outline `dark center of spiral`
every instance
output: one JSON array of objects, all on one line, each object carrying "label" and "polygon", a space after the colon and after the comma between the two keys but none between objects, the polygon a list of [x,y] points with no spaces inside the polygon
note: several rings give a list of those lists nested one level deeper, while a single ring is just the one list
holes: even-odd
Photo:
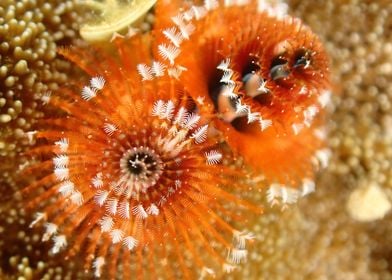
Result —
[{"label": "dark center of spiral", "polygon": [[150,154],[148,154],[144,152],[138,152],[140,153],[131,154],[128,159],[127,164],[128,171],[132,174],[137,175],[146,174],[144,175],[152,174],[157,168],[157,162],[155,158]]}]

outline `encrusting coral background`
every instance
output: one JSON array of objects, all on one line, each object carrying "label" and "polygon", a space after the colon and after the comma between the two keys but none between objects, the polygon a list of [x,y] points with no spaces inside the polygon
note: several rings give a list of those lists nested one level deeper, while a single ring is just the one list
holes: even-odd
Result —
[{"label": "encrusting coral background", "polygon": [[[316,192],[300,200],[298,205],[292,206],[282,212],[278,208],[268,209],[254,224],[254,231],[258,237],[250,251],[249,261],[231,276],[236,279],[392,279],[392,215],[387,213],[386,217],[375,220],[385,212],[391,196],[392,180],[392,39],[388,32],[392,26],[392,3],[386,0],[370,1],[327,1],[289,0],[290,13],[299,17],[324,41],[331,58],[335,97],[329,123],[330,132],[329,143],[333,152],[330,167],[319,175]],[[55,53],[55,47],[73,43],[78,37],[79,7],[72,1],[16,1],[2,1],[0,8],[0,115],[1,127],[0,142],[1,164],[0,188],[1,194],[0,219],[0,279],[83,279],[84,271],[77,265],[77,261],[67,261],[48,255],[46,246],[42,246],[39,234],[28,228],[31,217],[20,210],[18,196],[11,196],[16,187],[19,165],[25,163],[21,153],[30,141],[25,133],[44,112],[45,93],[54,90],[65,81],[71,70],[68,63],[60,59]],[[373,208],[384,208],[384,212],[368,216],[363,213],[369,198],[364,194],[376,191],[378,200],[373,202]]]}]

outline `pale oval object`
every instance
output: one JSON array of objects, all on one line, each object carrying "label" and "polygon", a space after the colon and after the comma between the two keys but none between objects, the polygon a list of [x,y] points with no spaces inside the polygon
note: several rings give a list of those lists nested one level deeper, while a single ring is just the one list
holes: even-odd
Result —
[{"label": "pale oval object", "polygon": [[80,28],[80,33],[81,37],[85,40],[90,42],[94,42],[108,40],[112,37],[114,33],[124,29],[131,25],[147,13],[148,10],[155,4],[157,0],[134,0],[128,5],[124,5],[118,4],[111,8],[108,3],[108,9],[110,8],[111,11],[105,11],[109,16],[103,18],[99,23],[95,24],[86,24]]},{"label": "pale oval object", "polygon": [[362,222],[369,222],[381,219],[389,212],[392,206],[386,194],[378,185],[373,183],[369,183],[369,185],[365,187],[361,187],[351,192],[346,205],[349,215],[355,220]]}]

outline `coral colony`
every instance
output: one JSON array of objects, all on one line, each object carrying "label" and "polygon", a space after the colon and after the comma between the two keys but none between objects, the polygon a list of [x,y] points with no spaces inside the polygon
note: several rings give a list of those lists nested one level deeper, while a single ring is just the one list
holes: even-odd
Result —
[{"label": "coral colony", "polygon": [[193,279],[233,272],[246,259],[255,235],[246,229],[248,217],[262,214],[261,202],[251,198],[265,189],[270,205],[287,205],[314,190],[313,176],[317,168],[327,165],[329,153],[324,147],[323,109],[329,101],[329,75],[326,55],[317,37],[298,20],[287,15],[284,4],[269,5],[243,1],[205,1],[204,5],[172,4],[172,9],[165,9],[165,3],[157,1],[155,28],[149,33],[113,37],[111,43],[115,46],[116,52],[91,47],[60,50],[61,54],[81,68],[91,78],[85,83],[79,80],[69,81],[68,85],[47,96],[46,103],[57,112],[41,121],[34,136],[38,144],[28,153],[37,161],[25,169],[26,174],[42,174],[23,190],[27,209],[37,213],[31,227],[43,227],[42,241],[52,243],[51,254],[63,254],[66,259],[79,255],[83,256],[85,271],[103,279],[122,278],[158,279],[161,270],[169,278]]}]

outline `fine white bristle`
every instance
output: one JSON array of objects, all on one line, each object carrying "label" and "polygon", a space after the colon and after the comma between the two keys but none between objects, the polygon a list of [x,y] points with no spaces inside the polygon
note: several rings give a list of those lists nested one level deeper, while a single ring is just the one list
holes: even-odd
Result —
[{"label": "fine white bristle", "polygon": [[164,75],[166,66],[162,63],[157,61],[153,61],[151,69],[151,72],[157,77],[165,76]]},{"label": "fine white bristle", "polygon": [[129,219],[130,217],[130,211],[129,211],[130,209],[129,202],[125,201],[121,201],[119,206],[118,213],[122,218]]},{"label": "fine white bristle", "polygon": [[300,131],[304,128],[304,124],[300,123],[294,123],[293,125],[292,123],[292,127],[291,125],[293,131],[295,135],[298,135]]},{"label": "fine white bristle", "polygon": [[128,250],[132,250],[137,246],[138,242],[135,238],[131,236],[128,236],[123,239],[123,244]]},{"label": "fine white bristle", "polygon": [[141,204],[138,205],[133,207],[132,209],[132,213],[137,217],[141,219],[146,219],[148,217],[148,213],[146,212]]},{"label": "fine white bristle", "polygon": [[177,47],[179,47],[184,38],[180,32],[177,32],[177,30],[175,27],[171,27],[164,30],[163,33],[171,42],[172,43]]},{"label": "fine white bristle", "polygon": [[70,200],[76,205],[81,206],[83,204],[84,198],[83,200],[83,196],[79,191],[75,191],[71,193]]},{"label": "fine white bristle", "polygon": [[123,237],[124,233],[122,230],[118,229],[115,229],[110,232],[110,234],[112,239],[112,243],[115,244],[121,241]]},{"label": "fine white bristle", "polygon": [[57,233],[58,227],[56,224],[52,223],[45,223],[45,232],[42,238],[43,243],[44,242],[50,239],[53,235]]},{"label": "fine white bristle", "polygon": [[106,207],[106,211],[113,215],[115,215],[117,211],[118,200],[115,198],[110,198],[112,199],[108,199],[105,205]]},{"label": "fine white bristle", "polygon": [[88,86],[84,86],[82,90],[81,96],[83,96],[81,97],[87,101],[91,100],[92,98],[96,97],[96,95],[97,93],[95,88],[92,88]]},{"label": "fine white bristle", "polygon": [[200,278],[198,279],[215,278],[215,271],[211,268],[204,266],[201,270]]},{"label": "fine white bristle", "polygon": [[150,215],[155,215],[155,216],[159,215],[159,211],[158,207],[154,204],[151,204],[147,209],[147,213]]},{"label": "fine white bristle", "polygon": [[198,122],[199,122],[200,118],[201,117],[197,114],[195,113],[191,113],[189,114],[188,114],[183,124],[182,125],[188,129],[192,129],[196,127]]},{"label": "fine white bristle", "polygon": [[249,108],[248,112],[247,119],[248,124],[253,122],[256,121],[260,120],[260,114],[261,113],[257,112],[252,113]]},{"label": "fine white bristle", "polygon": [[101,76],[96,76],[98,77],[94,77],[90,80],[90,84],[91,88],[95,89],[96,90],[102,90],[105,84],[105,79]]},{"label": "fine white bristle", "polygon": [[53,163],[56,169],[57,168],[64,168],[68,166],[69,161],[69,157],[65,155],[59,155],[53,158]]},{"label": "fine white bristle", "polygon": [[318,101],[322,108],[326,107],[331,101],[331,92],[329,90],[326,90],[322,91],[322,92],[318,98]]},{"label": "fine white bristle", "polygon": [[260,117],[259,122],[261,130],[262,131],[263,131],[272,125],[272,120],[266,119],[262,119],[262,117]]},{"label": "fine white bristle", "polygon": [[52,249],[52,253],[55,254],[56,254],[63,248],[67,245],[67,241],[65,235],[59,235],[61,236],[56,236],[53,238],[54,242],[54,245]]},{"label": "fine white bristle", "polygon": [[221,61],[221,62],[217,67],[217,69],[224,71],[230,70],[229,67],[231,61],[230,58],[228,58],[226,59]]},{"label": "fine white bristle", "polygon": [[301,195],[304,196],[305,196],[315,191],[315,182],[313,180],[309,179],[304,179],[303,182],[302,187],[302,191]]},{"label": "fine white bristle", "polygon": [[113,124],[109,123],[105,123],[103,128],[105,133],[109,136],[111,136],[115,133],[114,132],[118,130],[117,126]]},{"label": "fine white bristle", "polygon": [[238,264],[244,261],[246,261],[248,255],[248,251],[245,249],[240,249],[234,248],[230,250],[229,255],[228,257],[230,262],[234,264]]},{"label": "fine white bristle", "polygon": [[224,263],[223,266],[223,271],[226,273],[232,273],[237,267],[233,265],[226,263]]},{"label": "fine white bristle", "polygon": [[102,206],[105,202],[105,201],[107,198],[109,194],[109,192],[105,191],[98,191],[94,197],[95,202],[100,206]]},{"label": "fine white bristle", "polygon": [[205,16],[207,13],[207,9],[205,7],[193,6],[191,7],[192,13],[194,16],[196,20],[198,20]]},{"label": "fine white bristle", "polygon": [[161,117],[164,113],[165,109],[166,110],[165,106],[165,102],[163,100],[159,100],[155,102],[152,109],[152,115],[155,116]]},{"label": "fine white bristle", "polygon": [[234,99],[238,98],[238,94],[234,92],[235,87],[235,83],[233,81],[232,83],[228,83],[228,84],[223,86],[222,89],[222,95],[229,98]]},{"label": "fine white bristle", "polygon": [[168,75],[178,80],[179,80],[180,77],[182,73],[183,72],[187,70],[188,69],[184,67],[179,65],[176,65],[173,67],[168,68]]},{"label": "fine white bristle", "polygon": [[103,232],[107,232],[111,231],[111,230],[113,226],[114,222],[112,218],[108,216],[104,216],[99,222],[99,223],[101,227],[101,231]]},{"label": "fine white bristle", "polygon": [[165,105],[164,108],[162,116],[163,119],[171,120],[173,116],[174,112],[175,106],[173,102],[169,100]]},{"label": "fine white bristle", "polygon": [[51,92],[46,92],[42,94],[41,99],[42,103],[45,105],[49,103],[51,98]]},{"label": "fine white bristle", "polygon": [[68,180],[69,178],[69,169],[67,168],[57,167],[59,168],[55,167],[54,172],[55,175],[58,180],[61,181]]},{"label": "fine white bristle", "polygon": [[94,187],[95,188],[99,189],[100,188],[103,186],[103,178],[102,180],[103,174],[101,172],[95,175],[91,181],[91,182]]},{"label": "fine white bristle", "polygon": [[268,190],[267,193],[267,201],[272,204],[276,203],[279,198],[281,199],[283,203],[290,204],[296,203],[298,199],[299,194],[300,195],[298,190],[284,186],[285,185],[276,184],[272,184]]},{"label": "fine white bristle", "polygon": [[93,263],[94,272],[94,276],[98,278],[101,277],[102,269],[105,263],[105,261],[104,257],[99,257],[95,259]]},{"label": "fine white bristle", "polygon": [[207,124],[203,126],[198,128],[191,136],[191,138],[193,138],[196,144],[199,144],[205,142],[207,138],[208,124]]},{"label": "fine white bristle", "polygon": [[249,108],[249,106],[245,104],[242,104],[240,98],[236,103],[236,113],[237,115],[248,114]]},{"label": "fine white bristle", "polygon": [[174,63],[175,58],[179,55],[180,51],[180,49],[173,45],[168,45],[162,44],[158,46],[158,51],[161,57],[164,59],[169,61],[172,66]]},{"label": "fine white bristle", "polygon": [[222,157],[222,154],[215,150],[211,150],[211,151],[205,153],[206,161],[208,165],[212,165],[217,164],[221,161]]},{"label": "fine white bristle", "polygon": [[66,153],[68,149],[69,145],[69,140],[65,138],[64,138],[60,139],[61,140],[55,142],[55,145],[59,147],[59,148],[62,153]]},{"label": "fine white bristle", "polygon": [[214,9],[218,7],[219,6],[219,2],[215,0],[205,0],[204,3],[204,7],[209,11]]},{"label": "fine white bristle", "polygon": [[143,81],[148,80],[152,80],[153,78],[153,73],[151,67],[150,67],[145,64],[139,64],[137,65],[137,69],[138,73],[142,76],[142,79]]},{"label": "fine white bristle", "polygon": [[245,231],[235,231],[234,233],[235,247],[238,249],[245,249],[246,243],[248,241],[254,240],[255,239],[255,235],[253,233]]},{"label": "fine white bristle", "polygon": [[331,156],[331,151],[328,149],[323,149],[316,151],[315,156],[319,162],[321,167],[322,168],[326,168],[328,166],[329,160]]},{"label": "fine white bristle", "polygon": [[195,26],[191,23],[187,23],[189,24],[186,24],[178,26],[180,30],[181,34],[181,35],[183,38],[188,40],[189,39],[191,34],[194,32],[195,28]]},{"label": "fine white bristle", "polygon": [[220,82],[227,84],[230,83],[231,79],[232,76],[234,72],[232,70],[228,69],[226,71],[225,69],[222,77],[220,80]]},{"label": "fine white bristle", "polygon": [[178,124],[180,125],[184,123],[188,116],[188,112],[187,111],[184,107],[180,107],[180,109],[178,111],[174,120],[174,124]]},{"label": "fine white bristle", "polygon": [[66,197],[73,193],[74,191],[75,186],[74,183],[68,180],[63,182],[59,185],[58,191],[62,196]]},{"label": "fine white bristle", "polygon": [[35,226],[35,225],[41,221],[45,220],[47,217],[47,215],[46,214],[41,212],[37,212],[34,216],[34,220],[30,223],[29,228],[31,228]]}]

